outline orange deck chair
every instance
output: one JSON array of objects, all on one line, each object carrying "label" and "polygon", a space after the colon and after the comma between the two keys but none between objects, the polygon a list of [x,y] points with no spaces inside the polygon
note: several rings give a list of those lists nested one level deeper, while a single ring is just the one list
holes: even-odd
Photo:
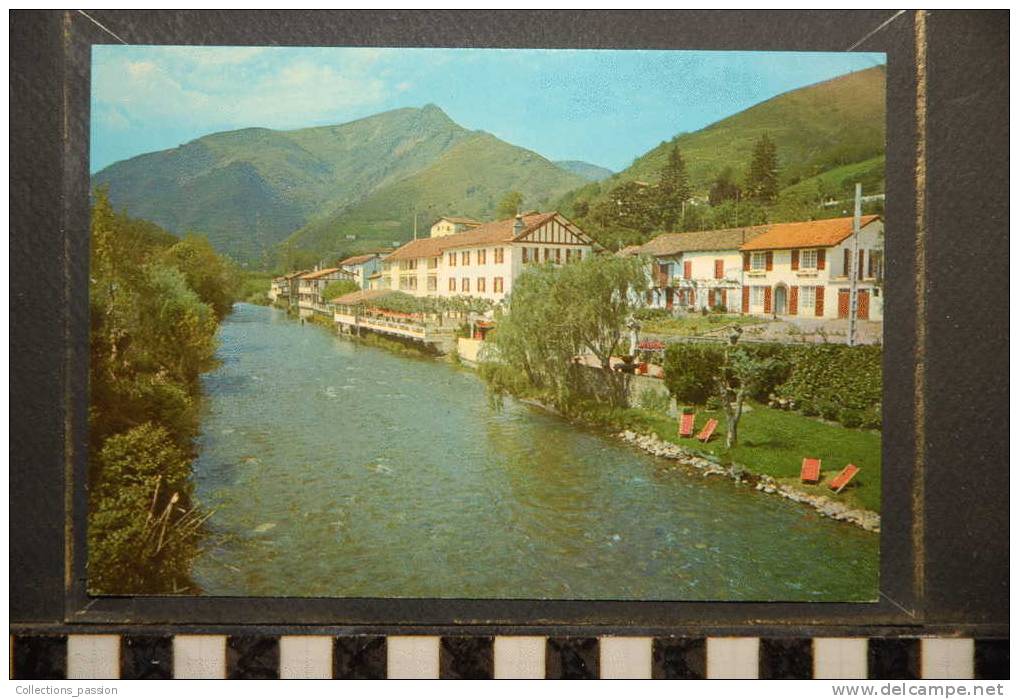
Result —
[{"label": "orange deck chair", "polygon": [[804,457],[801,466],[801,483],[817,484],[820,479],[821,460],[816,458]]},{"label": "orange deck chair", "polygon": [[859,468],[852,464],[848,464],[829,484],[829,488],[836,493],[840,493],[849,483],[859,471]]},{"label": "orange deck chair", "polygon": [[705,443],[709,441],[718,425],[718,421],[715,419],[709,419],[701,431],[697,436],[698,440]]},{"label": "orange deck chair", "polygon": [[695,416],[693,413],[685,413],[680,416],[679,425],[679,436],[688,438],[693,436]]}]

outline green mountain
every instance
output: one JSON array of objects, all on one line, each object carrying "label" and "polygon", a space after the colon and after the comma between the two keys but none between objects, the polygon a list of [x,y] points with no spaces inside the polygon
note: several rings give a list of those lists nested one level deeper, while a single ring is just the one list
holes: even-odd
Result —
[{"label": "green mountain", "polygon": [[606,168],[583,161],[571,160],[564,160],[562,161],[554,161],[554,164],[563,169],[578,175],[589,181],[600,181],[612,176],[614,172]]},{"label": "green mountain", "polygon": [[883,160],[885,145],[885,66],[878,66],[784,93],[692,133],[682,133],[638,157],[629,168],[602,182],[590,184],[565,196],[560,207],[571,211],[579,201],[592,206],[604,199],[611,188],[628,181],[656,182],[673,146],[678,147],[685,161],[689,178],[695,195],[706,195],[715,177],[728,167],[739,182],[745,177],[754,143],[765,133],[776,143],[779,163],[780,188],[788,188],[837,169],[860,163],[874,164],[878,158],[882,159],[880,173],[872,167],[869,172],[870,192],[883,191]]},{"label": "green mountain", "polygon": [[[450,170],[440,184],[422,194],[421,206],[432,205],[436,213],[488,213],[488,197],[498,198],[514,187],[535,201],[541,191],[556,197],[584,182],[535,154],[457,125],[437,106],[397,109],[345,124],[285,131],[254,128],[208,135],[173,149],[146,154],[111,165],[93,176],[93,185],[107,185],[112,204],[135,218],[145,218],[177,234],[194,231],[206,234],[217,249],[241,261],[258,262],[273,253],[280,242],[312,221],[326,221],[363,199],[373,202],[380,220],[412,221],[406,211],[391,212],[372,195],[444,162]],[[334,243],[328,234],[313,239],[327,248]],[[401,238],[411,235],[409,226],[398,231]],[[393,200],[392,207],[408,206],[403,200]],[[387,225],[373,221],[377,230]],[[469,151],[457,148],[469,142]],[[406,185],[393,191],[407,192]]]},{"label": "green mountain", "polygon": [[522,193],[524,209],[545,209],[566,192],[584,183],[584,178],[566,171],[534,152],[506,143],[485,132],[474,132],[438,157],[427,167],[408,177],[379,188],[356,203],[341,208],[313,221],[290,236],[286,242],[296,249],[328,253],[368,249],[409,239],[414,228],[414,217],[417,212],[419,233],[427,236],[427,229],[438,216],[454,214],[484,220],[494,217],[500,200],[507,192],[516,191]]}]

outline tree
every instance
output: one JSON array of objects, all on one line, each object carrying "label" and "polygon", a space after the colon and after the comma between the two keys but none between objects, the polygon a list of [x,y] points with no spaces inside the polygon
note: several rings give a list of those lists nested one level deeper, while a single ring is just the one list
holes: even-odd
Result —
[{"label": "tree", "polygon": [[592,217],[598,225],[605,229],[622,228],[639,233],[639,238],[644,239],[656,226],[656,217],[655,202],[647,185],[633,181],[628,181],[618,185],[609,191],[604,199],[597,203],[592,212]]},{"label": "tree", "polygon": [[660,171],[658,187],[655,191],[655,197],[657,224],[660,228],[666,231],[673,231],[677,223],[682,220],[686,202],[690,197],[691,191],[686,170],[685,162],[677,146],[674,145],[669,153],[667,163]]},{"label": "tree", "polygon": [[166,251],[166,260],[183,273],[190,288],[194,290],[203,301],[211,306],[219,320],[230,312],[239,282],[239,273],[217,254],[206,237],[190,233]]},{"label": "tree", "polygon": [[356,282],[348,279],[330,282],[323,290],[321,296],[323,300],[327,303],[341,296],[358,291],[360,288]]},{"label": "tree", "polygon": [[501,220],[502,219],[511,218],[515,216],[519,213],[524,199],[523,195],[517,191],[509,191],[500,201],[497,208],[496,217]]},{"label": "tree", "polygon": [[725,167],[715,179],[711,186],[708,199],[711,206],[716,206],[726,201],[735,200],[740,196],[741,192],[739,186],[735,183],[731,167]]},{"label": "tree", "polygon": [[[579,262],[559,267],[550,265],[531,268],[515,281],[507,312],[497,315],[497,328],[493,336],[494,351],[500,360],[500,367],[511,372],[508,380],[505,372],[482,372],[494,392],[515,392],[522,383],[564,412],[573,412],[590,400],[609,407],[626,407],[628,400],[628,376],[612,370],[610,359],[625,351],[626,322],[641,303],[640,296],[632,290],[647,288],[647,262],[636,257],[590,256]],[[595,359],[596,367],[585,366],[581,360],[586,356]]]},{"label": "tree", "polygon": [[763,134],[753,147],[750,169],[748,175],[746,188],[748,196],[762,203],[769,203],[774,200],[778,192],[778,166],[776,146],[767,134]]},{"label": "tree", "polygon": [[723,350],[723,360],[714,378],[715,388],[726,417],[726,448],[731,449],[738,444],[738,425],[741,418],[745,399],[755,393],[774,368],[776,361],[771,358],[755,357],[737,346],[742,330],[738,325],[734,325],[731,330],[728,343]]}]

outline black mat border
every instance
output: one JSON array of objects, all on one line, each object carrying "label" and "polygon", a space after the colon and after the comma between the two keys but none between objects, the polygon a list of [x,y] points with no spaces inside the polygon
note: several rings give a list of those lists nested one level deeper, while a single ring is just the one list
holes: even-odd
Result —
[{"label": "black mat border", "polygon": [[[885,476],[881,590],[890,598],[871,604],[201,598],[89,598],[83,590],[82,526],[66,527],[65,512],[81,523],[85,490],[62,491],[71,472],[79,484],[84,464],[63,454],[83,454],[87,347],[87,235],[88,46],[115,40],[76,12],[13,12],[12,17],[12,237],[12,330],[11,507],[12,529],[12,620],[50,624],[118,623],[209,625],[256,624],[340,624],[423,632],[436,628],[538,628],[619,630],[762,626],[775,628],[859,626],[915,627],[948,621],[1003,625],[1007,614],[1007,554],[1007,542],[983,546],[977,566],[963,570],[948,564],[977,533],[970,529],[961,541],[929,536],[920,541],[924,555],[914,558],[912,523],[914,319],[915,207],[913,180],[915,79],[914,16],[906,12],[859,47],[888,53],[888,195],[885,229],[903,232],[887,238]],[[333,45],[439,45],[451,25],[474,46],[843,50],[891,16],[892,12],[466,12],[253,13],[249,12],[95,12],[89,13],[130,43]],[[984,80],[1001,78],[1001,67],[985,67],[1007,37],[1002,13],[936,13],[928,16],[931,112],[943,103],[949,110],[965,76],[953,73],[943,89],[934,70],[949,54],[957,65],[982,65]],[[930,263],[944,264],[942,272],[980,270],[968,289],[988,299],[1004,276],[1000,218],[991,209],[989,227],[971,233],[989,239],[980,259],[928,256],[928,279],[935,279]],[[979,500],[949,505],[941,488],[926,493],[924,509],[937,508],[940,523],[962,516],[991,529],[1007,522],[1007,492],[983,488]],[[953,326],[929,326],[932,345],[949,355],[975,343],[989,347],[989,361],[954,371],[954,387],[968,375],[1007,369],[1007,330],[986,342],[954,332]],[[960,445],[928,440],[926,473],[941,485],[961,485],[954,468]],[[977,410],[957,388],[953,407],[927,398],[928,420],[950,411],[959,422],[974,417],[1000,427],[1000,414]],[[967,112],[993,125],[1002,108],[994,89],[1000,85],[969,84],[984,99]],[[984,444],[979,466],[984,486],[1008,449],[1003,442]],[[993,183],[970,181],[971,195],[981,202],[1002,192],[1001,179]],[[967,162],[988,147],[974,134],[969,152],[958,148],[948,154]],[[956,188],[951,209],[985,221]],[[947,293],[941,282],[928,287],[928,304]],[[1000,372],[996,383],[977,382],[1002,401]],[[931,198],[929,219],[934,227],[941,202]],[[925,593],[924,582],[939,580],[938,593]],[[64,577],[64,554],[71,556],[73,572]],[[932,120],[932,141],[945,140]],[[959,34],[978,40],[960,47]],[[946,179],[930,178],[929,192]],[[62,347],[69,355],[37,349]],[[31,290],[34,307],[25,307]]]}]

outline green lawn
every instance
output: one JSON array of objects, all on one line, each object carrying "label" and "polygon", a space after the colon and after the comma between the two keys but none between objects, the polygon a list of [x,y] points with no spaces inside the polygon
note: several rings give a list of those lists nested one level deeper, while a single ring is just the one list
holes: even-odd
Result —
[{"label": "green lawn", "polygon": [[[678,438],[676,419],[663,416],[654,417],[651,424],[659,437],[691,449],[713,453],[725,462],[736,462],[755,472],[769,475],[816,494],[823,494],[851,505],[879,512],[881,487],[881,434],[875,431],[844,428],[794,413],[755,404],[741,419],[739,427],[739,444],[729,453],[725,448],[725,420],[723,412],[698,409],[695,423],[697,433],[710,417],[718,419],[719,426],[713,438],[705,445],[693,438]],[[822,481],[817,487],[799,484],[800,462],[805,455],[822,459]],[[861,470],[851,483],[837,496],[825,484],[848,463],[854,463]]]},{"label": "green lawn", "polygon": [[648,320],[642,322],[642,331],[650,334],[683,336],[702,335],[709,332],[721,330],[734,324],[743,326],[765,323],[768,319],[733,314],[710,313],[706,315],[700,314],[690,314],[682,317]]}]

